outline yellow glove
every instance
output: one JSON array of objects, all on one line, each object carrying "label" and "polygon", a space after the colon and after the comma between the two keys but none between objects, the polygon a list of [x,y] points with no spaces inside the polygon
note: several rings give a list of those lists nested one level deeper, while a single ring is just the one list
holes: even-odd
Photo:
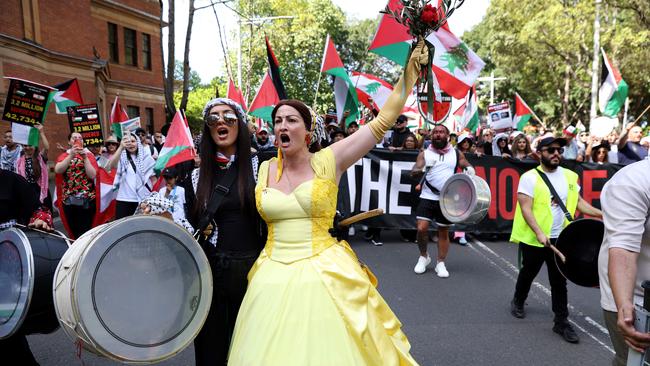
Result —
[{"label": "yellow glove", "polygon": [[367,124],[378,142],[387,133],[385,132],[392,128],[415,84],[421,69],[421,65],[426,65],[428,61],[429,51],[424,42],[421,38],[413,51],[402,76],[395,86],[393,91],[382,108],[378,116],[372,121]]}]

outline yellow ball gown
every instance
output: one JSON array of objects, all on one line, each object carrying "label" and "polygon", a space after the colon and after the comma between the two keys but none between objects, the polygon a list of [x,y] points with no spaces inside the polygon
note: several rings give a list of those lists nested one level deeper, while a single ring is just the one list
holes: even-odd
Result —
[{"label": "yellow ball gown", "polygon": [[359,261],[347,242],[338,241],[329,234],[336,208],[337,191],[335,158],[331,150],[327,148],[311,156],[311,165],[315,174],[314,178],[298,186],[288,195],[276,189],[267,187],[269,162],[262,163],[255,192],[258,211],[268,225],[268,238],[264,249],[248,275],[249,285],[240,309],[231,343],[228,365],[264,366],[355,365],[417,365],[409,353],[410,345],[401,328],[401,324],[372,283],[373,276]]}]

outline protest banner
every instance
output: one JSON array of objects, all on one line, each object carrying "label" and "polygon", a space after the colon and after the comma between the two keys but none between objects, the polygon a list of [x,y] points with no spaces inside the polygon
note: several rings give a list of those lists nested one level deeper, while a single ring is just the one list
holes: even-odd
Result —
[{"label": "protest banner", "polygon": [[32,126],[38,123],[43,124],[46,116],[46,112],[53,95],[54,88],[22,79],[7,77],[10,81],[2,119],[6,121],[28,126]]},{"label": "protest banner", "polygon": [[503,131],[507,129],[511,129],[513,124],[512,117],[509,105],[509,101],[496,104],[490,104],[488,107],[488,124],[491,128],[497,132]]},{"label": "protest banner", "polygon": [[[344,173],[339,183],[339,201],[336,208],[347,216],[378,208],[382,208],[386,214],[363,221],[368,226],[389,229],[416,229],[415,210],[419,201],[419,192],[414,189],[417,183],[409,175],[417,157],[418,151],[391,152],[385,149],[373,149]],[[491,202],[486,219],[475,225],[454,225],[451,229],[473,233],[487,233],[510,234],[517,201],[517,189],[521,174],[538,166],[537,161],[529,159],[523,160],[507,159],[499,157],[466,154],[468,161],[474,166],[477,175],[486,180],[491,190]],[[573,160],[563,162],[562,166],[578,174],[582,197],[589,203],[600,209],[600,194],[606,182],[623,166],[612,164],[579,163]],[[263,161],[276,155],[274,151],[268,151],[259,155]]]},{"label": "protest banner", "polygon": [[80,133],[84,141],[84,146],[101,146],[103,143],[103,137],[98,108],[97,104],[89,104],[85,105],[73,106],[67,108],[70,131]]}]

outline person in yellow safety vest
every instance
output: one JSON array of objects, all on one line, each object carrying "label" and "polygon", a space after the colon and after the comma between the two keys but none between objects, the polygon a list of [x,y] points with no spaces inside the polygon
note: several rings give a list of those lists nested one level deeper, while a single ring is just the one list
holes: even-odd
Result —
[{"label": "person in yellow safety vest", "polygon": [[[579,337],[568,321],[567,291],[566,280],[559,271],[554,262],[554,254],[548,246],[554,244],[562,229],[569,223],[557,201],[560,199],[573,218],[577,209],[586,215],[602,217],[602,212],[589,204],[579,195],[578,177],[576,173],[559,166],[562,159],[563,148],[567,142],[564,138],[546,137],[539,142],[537,148],[541,163],[536,169],[529,170],[521,176],[518,188],[518,201],[510,241],[519,244],[522,263],[516,283],[514,297],[511,302],[511,314],[517,318],[525,318],[524,304],[532,283],[545,262],[547,266],[549,281],[551,286],[552,310],[555,314],[553,331],[557,333],[570,343],[579,343]],[[550,190],[542,178],[541,173],[545,173],[559,197],[552,197]]]}]

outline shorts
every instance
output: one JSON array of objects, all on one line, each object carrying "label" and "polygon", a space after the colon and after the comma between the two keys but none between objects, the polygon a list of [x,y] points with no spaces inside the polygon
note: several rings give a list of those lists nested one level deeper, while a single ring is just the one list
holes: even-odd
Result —
[{"label": "shorts", "polygon": [[421,199],[416,210],[416,219],[425,221],[434,222],[439,226],[447,227],[452,225],[452,223],[446,219],[442,213],[440,208],[440,204],[438,200]]}]

